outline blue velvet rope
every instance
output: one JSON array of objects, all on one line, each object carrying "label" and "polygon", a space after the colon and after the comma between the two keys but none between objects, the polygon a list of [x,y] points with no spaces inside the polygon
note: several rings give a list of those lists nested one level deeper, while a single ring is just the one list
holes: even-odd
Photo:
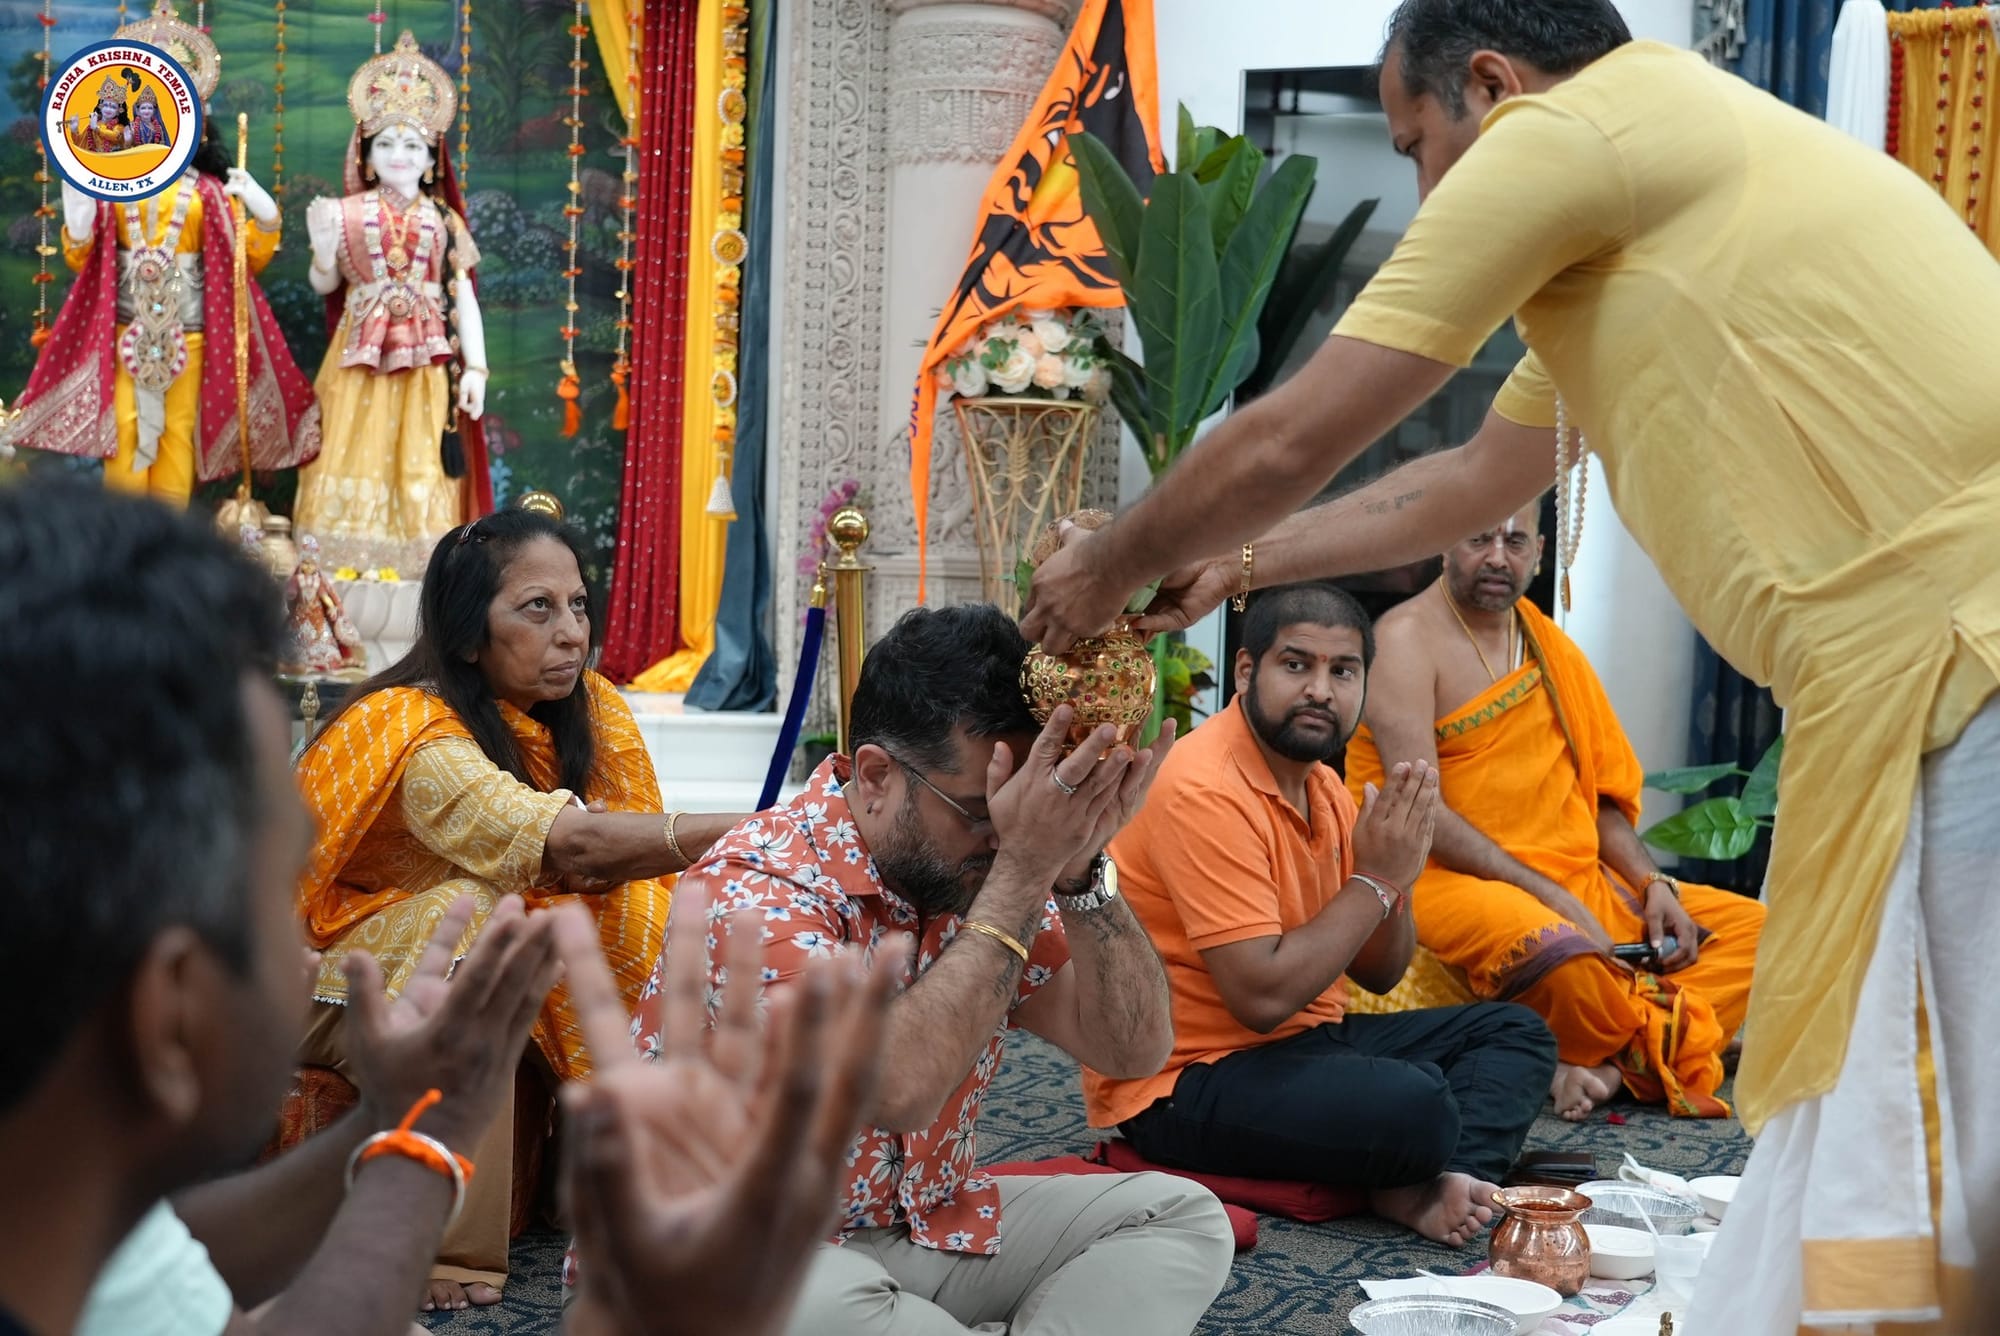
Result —
[{"label": "blue velvet rope", "polygon": [[800,737],[805,711],[810,700],[820,657],[826,612],[823,607],[812,607],[808,609],[800,653],[800,660],[780,734],[768,770],[758,805],[760,811],[770,808],[776,801]]}]

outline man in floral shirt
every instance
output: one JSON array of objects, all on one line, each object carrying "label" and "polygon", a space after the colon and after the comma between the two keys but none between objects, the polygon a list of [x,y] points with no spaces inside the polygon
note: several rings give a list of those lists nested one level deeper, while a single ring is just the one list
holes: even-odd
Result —
[{"label": "man in floral shirt", "polygon": [[[1115,747],[1108,727],[1065,757],[1066,707],[1039,730],[1024,705],[1018,678],[1027,647],[1014,623],[990,605],[909,612],[868,654],[853,703],[853,753],[823,762],[798,800],[750,818],[715,844],[682,884],[707,891],[712,996],[722,985],[719,942],[738,922],[761,921],[765,986],[784,986],[811,960],[852,948],[871,956],[915,936],[915,961],[884,1029],[884,1073],[867,1128],[852,1148],[837,1237],[814,1263],[790,1326],[799,1335],[1132,1331],[1158,1336],[1190,1332],[1224,1282],[1233,1249],[1221,1207],[1204,1188],[1162,1174],[1004,1179],[976,1171],[976,1118],[1012,1026],[1030,1028],[1093,1069],[1138,1076],[1158,1071],[1173,1043],[1166,981],[1158,956],[1122,899],[1103,848],[1140,806],[1173,734],[1148,751]],[[646,987],[633,1031],[643,1051],[659,1042],[657,982]]]}]

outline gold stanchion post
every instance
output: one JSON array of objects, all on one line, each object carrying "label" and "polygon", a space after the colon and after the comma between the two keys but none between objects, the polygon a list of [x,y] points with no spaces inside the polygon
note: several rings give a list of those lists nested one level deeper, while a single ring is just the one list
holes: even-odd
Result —
[{"label": "gold stanchion post", "polygon": [[850,506],[837,511],[829,520],[827,532],[840,554],[831,567],[838,648],[838,745],[841,752],[851,754],[851,704],[857,685],[866,648],[866,580],[872,567],[862,564],[855,553],[869,536],[870,525],[862,510]]}]

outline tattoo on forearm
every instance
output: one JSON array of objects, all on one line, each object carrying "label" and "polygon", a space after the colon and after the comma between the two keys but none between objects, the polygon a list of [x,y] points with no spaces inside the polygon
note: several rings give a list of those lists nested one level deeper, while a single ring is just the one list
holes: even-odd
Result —
[{"label": "tattoo on forearm", "polygon": [[1381,515],[1401,511],[1422,498],[1425,494],[1423,488],[1417,488],[1388,499],[1368,502],[1363,505],[1364,514]]}]

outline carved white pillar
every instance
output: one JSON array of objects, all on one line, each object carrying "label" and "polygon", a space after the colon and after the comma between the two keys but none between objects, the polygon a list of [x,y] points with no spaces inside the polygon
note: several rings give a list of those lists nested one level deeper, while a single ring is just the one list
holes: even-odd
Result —
[{"label": "carved white pillar", "polygon": [[[914,512],[908,494],[908,422],[918,364],[942,302],[960,278],[984,189],[1056,64],[1079,0],[816,0],[791,9],[783,87],[783,281],[774,292],[780,431],[773,447],[776,638],[785,674],[795,662],[806,586],[795,571],[814,511],[831,486],[850,476],[861,481],[874,530],[865,554],[876,570],[868,603],[872,636],[916,601]],[[934,605],[979,596],[978,557],[957,423],[946,405],[935,432],[928,595]],[[1086,471],[1086,497],[1106,505],[1116,498],[1115,424]]]}]

